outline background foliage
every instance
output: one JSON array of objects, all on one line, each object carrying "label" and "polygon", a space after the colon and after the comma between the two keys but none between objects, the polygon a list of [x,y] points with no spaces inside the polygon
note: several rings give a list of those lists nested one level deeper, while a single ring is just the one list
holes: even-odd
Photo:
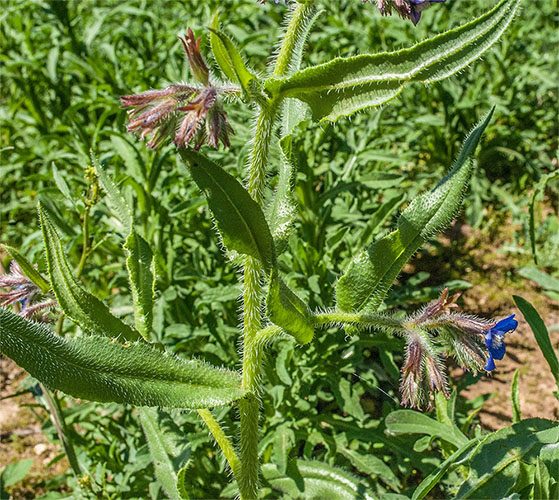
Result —
[{"label": "background foliage", "polygon": [[[2,147],[0,207],[2,241],[20,249],[44,271],[43,246],[36,214],[37,201],[47,207],[77,266],[81,251],[80,216],[85,206],[72,200],[85,197],[88,187],[84,174],[92,149],[126,192],[145,238],[155,244],[158,276],[154,329],[160,341],[171,350],[231,368],[240,366],[236,348],[239,288],[235,266],[227,262],[218,245],[204,199],[177,160],[172,145],[152,153],[125,132],[125,116],[117,97],[187,79],[187,68],[177,35],[190,26],[208,44],[206,27],[218,6],[228,31],[247,54],[252,68],[264,74],[285,9],[282,3],[258,6],[254,0],[205,1],[21,1],[4,1],[0,21],[2,37],[2,105],[0,112]],[[332,125],[311,126],[297,133],[293,148],[299,163],[295,196],[300,209],[295,228],[279,264],[293,289],[313,291],[307,299],[312,309],[332,306],[333,287],[356,247],[361,247],[386,229],[402,206],[441,177],[451,164],[470,128],[494,103],[498,108],[478,156],[478,165],[461,222],[479,230],[490,242],[503,235],[502,247],[515,264],[506,278],[513,282],[535,281],[553,298],[557,298],[559,234],[557,199],[550,195],[558,180],[546,180],[557,168],[557,2],[525,2],[519,19],[487,55],[462,74],[428,87],[412,84],[390,105]],[[262,457],[277,464],[282,472],[289,466],[288,457],[315,458],[355,473],[368,491],[409,493],[442,459],[438,450],[417,441],[412,451],[408,435],[387,437],[385,418],[399,408],[397,390],[402,344],[381,335],[353,338],[334,330],[295,350],[291,338],[277,342],[267,355]],[[147,446],[134,409],[68,400],[65,414],[74,431],[80,458],[94,474],[92,480],[106,498],[143,498],[147,489],[157,498]],[[417,28],[396,18],[382,18],[373,6],[354,0],[321,3],[325,11],[310,37],[305,63],[322,63],[335,56],[396,49],[462,23],[487,8],[487,2],[450,1],[426,12]],[[91,235],[96,245],[84,271],[91,289],[124,317],[132,313],[118,225],[102,200],[91,211]],[[387,305],[413,307],[436,297],[443,286],[458,290],[470,287],[467,271],[477,264],[450,242],[450,250],[436,243],[423,252],[436,263],[416,274],[405,273],[387,298]],[[172,415],[189,440],[195,473],[188,475],[192,497],[219,497],[228,483],[223,464],[196,415],[178,412]],[[235,103],[228,111],[234,130],[232,150],[209,153],[232,173],[243,179],[252,114]],[[469,431],[468,414],[482,403],[456,398],[456,420]],[[439,497],[460,481],[458,474],[450,474],[439,487]],[[215,414],[230,430],[235,416],[225,407]],[[47,421],[44,429],[57,439]],[[536,220],[531,230],[530,206]],[[504,225],[521,229],[503,232]]]}]

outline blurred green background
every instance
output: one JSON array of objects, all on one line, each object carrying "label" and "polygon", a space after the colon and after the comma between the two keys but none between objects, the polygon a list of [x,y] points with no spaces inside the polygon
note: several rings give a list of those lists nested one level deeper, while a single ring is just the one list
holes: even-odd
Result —
[{"label": "blurred green background", "polygon": [[[125,131],[126,112],[120,108],[119,96],[189,80],[187,64],[178,37],[190,26],[202,39],[203,51],[212,67],[206,27],[218,7],[225,30],[236,40],[253,68],[262,76],[268,71],[287,6],[269,1],[263,6],[254,0],[200,1],[59,1],[3,0],[1,13],[0,204],[1,242],[16,246],[43,270],[42,241],[35,210],[38,200],[48,208],[76,266],[81,250],[80,216],[88,186],[83,174],[94,151],[134,204],[140,229],[156,249],[159,279],[154,327],[160,340],[170,349],[233,368],[240,366],[237,350],[240,290],[237,269],[222,255],[204,199],[169,144],[154,153]],[[393,224],[399,210],[416,194],[435,185],[450,166],[470,128],[495,104],[497,111],[478,152],[478,165],[460,220],[413,259],[387,298],[387,306],[409,311],[436,297],[445,285],[454,290],[467,290],[463,304],[473,313],[489,316],[510,314],[512,293],[526,293],[557,323],[559,231],[557,191],[558,75],[559,34],[557,1],[525,2],[519,16],[492,50],[460,74],[431,86],[411,85],[393,102],[334,125],[309,125],[298,133],[295,141],[298,169],[295,193],[300,212],[281,265],[290,285],[314,308],[333,306],[333,285],[353,254]],[[272,346],[265,367],[262,459],[287,467],[287,457],[316,458],[351,470],[372,493],[409,492],[441,460],[437,451],[414,451],[408,439],[385,436],[383,420],[398,406],[398,381],[402,342],[377,335],[357,339],[332,329],[302,349],[285,339]],[[374,5],[354,0],[319,2],[324,11],[310,37],[303,64],[317,64],[338,56],[398,49],[468,21],[498,2],[448,0],[425,11],[417,27],[396,17],[381,17]],[[132,408],[67,401],[66,413],[74,432],[80,458],[109,498],[158,498],[145,440]],[[97,246],[84,271],[84,283],[124,317],[132,312],[120,236],[102,198],[92,211],[91,235]],[[193,464],[189,478],[193,497],[220,497],[228,481],[223,462],[194,414],[176,412],[175,418],[190,441]],[[226,108],[234,131],[231,150],[210,153],[232,173],[244,179],[253,113],[239,102]],[[16,495],[70,491],[76,482],[63,468],[55,474],[36,472]],[[462,421],[488,397],[457,398],[457,414]],[[234,433],[235,410],[217,410],[218,418]],[[44,414],[37,414],[50,441],[57,441],[55,430]],[[434,495],[447,496],[457,478],[449,476]],[[460,378],[459,391],[480,378]],[[18,448],[10,440],[2,446]]]}]

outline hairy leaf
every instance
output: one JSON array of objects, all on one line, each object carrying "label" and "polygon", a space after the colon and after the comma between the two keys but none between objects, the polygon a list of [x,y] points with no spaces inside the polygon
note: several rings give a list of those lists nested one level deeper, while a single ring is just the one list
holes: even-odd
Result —
[{"label": "hairy leaf", "polygon": [[45,385],[81,399],[104,402],[114,402],[139,406],[152,406],[186,408],[204,408],[228,404],[243,397],[245,391],[240,388],[240,378],[238,374],[224,369],[219,369],[198,360],[184,360],[169,353],[162,352],[143,342],[121,344],[105,337],[91,336],[67,338],[56,335],[43,325],[28,321],[0,307],[0,350]]},{"label": "hairy leaf", "polygon": [[224,244],[227,248],[259,259],[267,270],[271,268],[275,260],[275,253],[272,237],[267,223],[261,208],[235,178],[208,158],[192,150],[180,150],[181,157],[189,166],[192,177],[197,184],[203,191],[207,198],[209,206],[214,216]]},{"label": "hairy leaf", "polygon": [[373,500],[373,497],[368,494],[360,484],[357,478],[340,469],[321,462],[297,460],[296,464],[300,477],[292,477],[282,474],[271,464],[265,464],[262,468],[263,475],[273,488],[287,494],[289,498],[319,499],[340,500]]},{"label": "hairy leaf", "polygon": [[467,442],[452,454],[419,484],[413,493],[412,500],[420,500],[424,498],[441,479],[447,472],[451,468],[461,463],[472,455],[475,446],[479,443],[480,439],[474,439]]},{"label": "hairy leaf", "polygon": [[463,195],[467,187],[473,168],[472,155],[493,113],[493,110],[477,125],[466,139],[451,171],[433,190],[414,199],[400,216],[396,230],[375,242],[367,249],[358,254],[352,261],[345,273],[338,282],[336,289],[337,304],[341,311],[375,311],[382,302],[388,290],[406,263],[428,238],[448,225],[455,216],[460,207]]},{"label": "hairy leaf", "polygon": [[415,82],[431,83],[453,75],[481,56],[501,35],[513,19],[521,0],[502,0],[496,7],[483,15],[464,25],[424,41],[410,48],[394,52],[335,59],[325,64],[305,69],[283,79],[271,78],[265,83],[265,89],[274,97],[293,97],[305,102],[311,107],[313,119],[334,121],[368,107],[381,105],[399,94],[406,82]]},{"label": "hairy leaf", "polygon": [[267,311],[269,319],[275,324],[283,328],[301,344],[306,344],[312,340],[314,332],[307,305],[289,288],[285,284],[279,275],[279,272],[275,266],[271,271],[269,289],[267,300]]},{"label": "hairy leaf", "polygon": [[11,258],[17,262],[27,277],[36,285],[40,288],[42,293],[47,293],[51,288],[50,284],[35,268],[27,259],[27,258],[16,249],[7,245],[2,245],[1,248],[5,250],[9,254]]},{"label": "hairy leaf", "polygon": [[92,155],[96,171],[102,186],[108,197],[109,204],[128,234],[124,246],[127,256],[126,263],[134,306],[135,327],[145,340],[149,340],[152,328],[154,293],[155,282],[152,270],[153,253],[149,244],[137,232],[135,228],[132,211],[114,182],[101,166],[96,158]]},{"label": "hairy leaf", "polygon": [[214,57],[220,68],[227,77],[233,82],[239,84],[245,93],[249,93],[252,82],[257,80],[256,76],[248,70],[238,49],[228,36],[219,29],[219,22],[217,11],[212,21],[212,25],[209,27],[210,33],[210,43]]},{"label": "hairy leaf", "polygon": [[559,442],[559,427],[556,422],[537,418],[532,418],[520,422],[511,426],[492,433],[483,440],[476,449],[469,462],[470,474],[457,493],[456,499],[493,498],[505,498],[518,480],[518,472],[520,463],[535,464],[541,449],[546,445]]},{"label": "hairy leaf", "polygon": [[39,205],[39,213],[46,253],[47,265],[52,287],[61,308],[70,319],[78,324],[86,331],[111,337],[122,337],[128,340],[135,340],[139,337],[138,332],[110,313],[109,309],[104,303],[84,289],[80,283],[74,278],[68,264],[58,235],[44,210]]},{"label": "hairy leaf", "polygon": [[423,414],[413,410],[398,410],[389,414],[385,421],[387,430],[393,434],[403,434],[414,433],[424,434],[437,437],[453,444],[457,449],[463,446],[469,441],[464,434],[460,432],[456,426],[448,425],[443,424]]},{"label": "hairy leaf", "polygon": [[190,455],[190,446],[184,434],[167,413],[159,409],[153,408],[140,408],[138,410],[154,466],[156,477],[171,500],[183,500],[187,498],[184,494],[183,488],[178,488],[179,473],[187,466]]},{"label": "hairy leaf", "polygon": [[106,172],[99,162],[95,155],[91,154],[91,158],[100,183],[107,195],[109,206],[121,224],[122,224],[126,234],[130,234],[133,224],[133,215],[130,207],[111,177]]}]

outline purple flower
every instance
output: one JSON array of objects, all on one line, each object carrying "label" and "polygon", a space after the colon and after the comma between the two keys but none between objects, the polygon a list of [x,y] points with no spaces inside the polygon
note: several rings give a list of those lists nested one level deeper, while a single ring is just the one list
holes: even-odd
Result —
[{"label": "purple flower", "polygon": [[[421,12],[429,7],[431,3],[441,3],[446,0],[376,0],[377,6],[382,15],[391,15],[393,7],[398,12],[403,19],[410,19],[414,25],[417,25],[421,17]],[[362,0],[365,2],[369,0]]]},{"label": "purple flower", "polygon": [[514,313],[508,317],[500,321],[485,334],[485,341],[489,354],[489,358],[487,364],[484,369],[490,372],[495,369],[494,359],[502,360],[505,354],[506,350],[504,342],[504,336],[507,332],[516,330],[518,323],[514,318]]},{"label": "purple flower", "polygon": [[[53,309],[57,304],[56,300],[41,293],[40,287],[27,277],[21,267],[16,261],[12,261],[10,265],[10,273],[0,275],[0,289],[12,289],[6,292],[0,292],[0,307],[6,307],[13,304],[19,303],[21,307],[19,313],[22,317],[39,321],[44,322],[48,321],[48,310]],[[42,317],[36,314],[42,312]]]},{"label": "purple flower", "polygon": [[156,150],[168,137],[172,137],[177,148],[188,148],[191,142],[194,143],[194,149],[199,149],[205,141],[216,149],[221,141],[226,147],[230,147],[229,135],[234,133],[226,117],[221,96],[227,93],[227,88],[215,86],[211,81],[209,69],[200,52],[200,38],[196,39],[190,27],[186,35],[180,39],[186,54],[193,76],[203,87],[180,84],[171,85],[162,90],[151,90],[139,94],[121,96],[122,108],[128,108],[129,123],[126,130],[139,135],[141,140],[151,136],[147,146]]}]

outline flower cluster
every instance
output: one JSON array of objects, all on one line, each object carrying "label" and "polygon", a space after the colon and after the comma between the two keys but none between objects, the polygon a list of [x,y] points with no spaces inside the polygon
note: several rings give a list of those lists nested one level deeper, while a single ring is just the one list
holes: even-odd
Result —
[{"label": "flower cluster", "polygon": [[57,303],[54,299],[47,297],[45,298],[41,292],[40,287],[27,277],[20,266],[16,261],[12,261],[10,265],[10,272],[7,274],[0,275],[0,287],[5,289],[12,288],[8,292],[0,293],[0,305],[3,307],[14,304],[19,303],[21,307],[19,314],[23,317],[43,322],[48,321],[48,310],[56,307]]},{"label": "flower cluster", "polygon": [[[414,25],[417,25],[421,17],[422,11],[428,8],[431,3],[441,3],[446,0],[376,0],[377,6],[383,16],[392,15],[392,9],[396,10],[403,19],[410,19]],[[370,0],[363,0],[364,3]]]},{"label": "flower cluster", "polygon": [[192,75],[202,87],[183,84],[172,85],[162,90],[153,90],[134,95],[121,96],[121,100],[123,108],[128,108],[129,123],[126,129],[130,132],[139,134],[141,139],[151,136],[147,146],[153,149],[158,148],[167,137],[172,137],[177,148],[188,147],[192,141],[196,150],[206,142],[215,148],[222,142],[226,147],[230,147],[229,134],[234,133],[227,119],[223,106],[221,96],[227,90],[213,85],[211,81],[209,69],[200,52],[200,38],[196,39],[190,27],[185,38],[180,38],[190,66]]},{"label": "flower cluster", "polygon": [[[483,369],[491,373],[495,368],[494,359],[502,360],[505,353],[504,336],[507,332],[515,330],[518,324],[512,315],[498,322],[484,319],[454,311],[459,294],[450,297],[446,288],[438,300],[431,303],[421,311],[407,320],[404,324],[407,343],[405,364],[402,369],[401,388],[402,404],[414,407],[430,406],[432,393],[442,392],[449,397],[444,366],[441,357],[442,353],[453,356],[464,369],[475,371]],[[485,341],[486,353],[483,349]]]}]

